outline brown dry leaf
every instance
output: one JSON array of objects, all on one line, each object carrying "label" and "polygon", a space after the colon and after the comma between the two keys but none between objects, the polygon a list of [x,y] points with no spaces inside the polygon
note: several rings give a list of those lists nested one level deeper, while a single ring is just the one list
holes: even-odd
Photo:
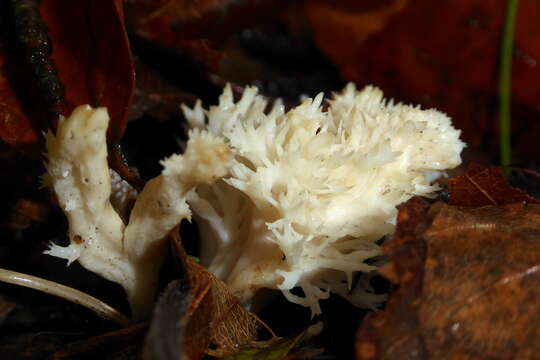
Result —
[{"label": "brown dry leaf", "polygon": [[532,203],[540,203],[540,200],[531,197],[521,190],[513,187],[509,184],[503,175],[500,168],[495,166],[487,167],[473,167],[468,169],[464,175],[448,179],[448,188],[450,195],[450,205],[464,206],[504,205],[521,202]]},{"label": "brown dry leaf", "polygon": [[540,320],[540,224],[540,204],[518,204],[472,208],[455,207],[440,203],[431,207],[416,198],[401,206],[396,235],[383,248],[393,261],[382,270],[399,285],[391,296],[384,311],[368,315],[359,329],[356,346],[358,359],[534,359],[540,351]]},{"label": "brown dry leaf", "polygon": [[[496,114],[498,57],[502,25],[506,8],[506,1],[492,0],[386,0],[382,1],[370,0],[363,1],[345,0],[307,0],[306,13],[313,29],[315,41],[326,54],[339,68],[344,79],[354,81],[361,85],[372,83],[383,88],[385,94],[396,99],[442,110],[451,116],[457,128],[462,129],[465,142],[473,149],[489,146],[492,150],[496,149],[498,123]],[[519,5],[516,23],[512,79],[513,111],[513,135],[516,140],[515,155],[527,155],[536,159],[540,153],[540,148],[535,144],[540,128],[538,120],[540,92],[530,90],[540,79],[540,44],[537,40],[540,33],[537,18],[540,11],[540,2],[533,0],[521,0]]]},{"label": "brown dry leaf", "polygon": [[194,360],[201,359],[210,347],[212,355],[223,356],[238,351],[239,346],[251,343],[256,339],[258,327],[261,323],[255,315],[247,312],[230,292],[225,284],[211,274],[203,267],[194,262],[184,251],[178,234],[176,230],[171,233],[175,250],[183,270],[183,279],[171,282],[157,303],[149,333],[146,341],[145,352],[149,359],[164,360],[176,360],[180,358]]},{"label": "brown dry leaf", "polygon": [[236,352],[240,344],[248,344],[252,342],[256,339],[257,331],[260,325],[258,319],[252,314],[246,311],[232,294],[226,284],[222,281],[216,278],[205,269],[197,264],[196,265],[210,276],[212,285],[211,292],[215,305],[209,314],[204,314],[202,318],[212,317],[212,322],[210,332],[212,343],[217,346],[217,353],[223,355]]}]

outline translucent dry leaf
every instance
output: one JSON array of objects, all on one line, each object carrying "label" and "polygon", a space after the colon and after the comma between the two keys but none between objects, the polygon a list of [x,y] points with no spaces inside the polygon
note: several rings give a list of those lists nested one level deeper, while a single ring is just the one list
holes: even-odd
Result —
[{"label": "translucent dry leaf", "polygon": [[248,312],[244,309],[222,281],[216,278],[203,267],[197,264],[191,257],[187,256],[180,242],[180,238],[176,230],[172,234],[175,254],[181,273],[181,279],[171,282],[160,298],[156,306],[152,322],[145,346],[145,354],[149,359],[170,360],[184,358],[192,360],[200,359],[208,352],[221,357],[238,351],[239,347],[254,342],[261,322],[255,315]]}]

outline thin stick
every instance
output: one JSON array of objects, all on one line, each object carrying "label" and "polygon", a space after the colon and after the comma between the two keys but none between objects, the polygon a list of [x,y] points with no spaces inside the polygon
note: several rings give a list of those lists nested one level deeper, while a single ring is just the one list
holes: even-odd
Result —
[{"label": "thin stick", "polygon": [[508,0],[506,15],[502,36],[502,41],[500,51],[499,80],[499,111],[500,131],[499,135],[500,149],[500,160],[502,166],[509,166],[512,160],[511,137],[511,120],[510,113],[511,91],[511,78],[512,64],[513,42],[515,21],[518,5],[518,0]]},{"label": "thin stick", "polygon": [[64,285],[34,276],[5,269],[0,269],[0,281],[38,290],[52,295],[60,297],[93,310],[102,318],[113,321],[122,326],[128,326],[131,322],[127,317],[115,309],[98,299],[80,291]]}]

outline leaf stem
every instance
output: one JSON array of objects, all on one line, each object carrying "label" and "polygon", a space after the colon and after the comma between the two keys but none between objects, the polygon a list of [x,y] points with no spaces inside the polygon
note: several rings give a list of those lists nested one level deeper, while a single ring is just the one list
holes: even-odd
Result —
[{"label": "leaf stem", "polygon": [[122,326],[128,326],[131,322],[128,318],[115,309],[98,299],[73,288],[48,280],[30,275],[0,268],[0,281],[38,290],[52,295],[60,297],[93,310],[100,316],[105,319],[113,321]]},{"label": "leaf stem", "polygon": [[499,114],[500,128],[499,132],[500,160],[502,166],[509,166],[512,160],[511,145],[511,120],[510,113],[511,91],[511,78],[512,64],[513,42],[514,30],[518,4],[518,0],[508,0],[506,15],[502,36],[502,41],[500,51],[499,80]]}]

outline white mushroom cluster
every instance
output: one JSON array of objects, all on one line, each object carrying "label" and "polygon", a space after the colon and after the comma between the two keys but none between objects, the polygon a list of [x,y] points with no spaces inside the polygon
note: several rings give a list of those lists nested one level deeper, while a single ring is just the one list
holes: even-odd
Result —
[{"label": "white mushroom cluster", "polygon": [[[248,302],[259,288],[280,289],[290,301],[310,307],[314,315],[320,313],[319,300],[329,297],[329,292],[340,293],[358,306],[371,306],[379,298],[369,293],[369,287],[349,293],[352,274],[359,271],[367,272],[375,268],[365,260],[381,254],[376,242],[393,231],[397,212],[396,206],[415,195],[430,196],[439,188],[431,182],[445,170],[459,165],[464,144],[459,138],[460,132],[452,127],[451,120],[444,114],[435,110],[426,110],[385,100],[380,89],[371,86],[358,92],[352,83],[328,102],[327,111],[322,105],[323,93],[312,99],[306,99],[297,107],[287,112],[279,101],[268,110],[270,104],[253,88],[247,88],[238,102],[234,101],[230,86],[226,88],[217,105],[203,111],[200,101],[193,109],[182,107],[190,126],[223,138],[234,156],[228,175],[212,184],[200,186],[187,197],[201,232],[202,261],[212,272],[225,281],[242,301]],[[304,295],[290,293],[294,287],[300,287]]]},{"label": "white mushroom cluster", "polygon": [[[322,93],[287,112],[279,101],[270,106],[255,88],[247,88],[239,101],[235,102],[230,87],[226,87],[217,104],[204,111],[199,101],[193,109],[182,107],[191,129],[186,150],[183,155],[174,155],[162,162],[164,169],[162,174],[148,182],[137,198],[128,223],[124,223],[111,203],[111,178],[107,162],[106,131],[109,119],[106,110],[80,106],[68,119],[61,119],[56,135],[47,133],[47,168],[46,183],[55,190],[60,205],[68,217],[70,245],[64,248],[53,244],[47,253],[72,261],[77,260],[86,268],[122,285],[126,289],[135,317],[142,317],[150,311],[156,288],[157,276],[165,251],[164,240],[168,232],[184,218],[190,219],[192,210],[200,230],[202,263],[219,278],[225,281],[240,300],[247,304],[260,288],[279,289],[291,301],[311,308],[313,314],[320,314],[319,300],[327,298],[330,292],[338,293],[359,306],[371,306],[381,298],[369,293],[369,285],[350,292],[354,272],[369,272],[375,267],[365,262],[381,253],[377,241],[393,231],[397,213],[396,206],[415,195],[429,196],[439,188],[431,182],[444,171],[460,164],[460,154],[464,146],[447,116],[435,110],[425,110],[385,100],[381,91],[371,86],[359,91],[349,84],[340,94],[335,94],[325,110]],[[127,189],[121,189],[119,199],[125,197]],[[302,293],[291,293],[296,286]]]}]

